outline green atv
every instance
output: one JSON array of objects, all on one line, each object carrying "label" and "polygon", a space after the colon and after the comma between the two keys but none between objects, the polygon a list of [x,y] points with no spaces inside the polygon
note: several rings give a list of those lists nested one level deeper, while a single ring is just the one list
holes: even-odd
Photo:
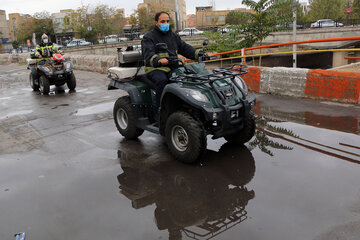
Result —
[{"label": "green atv", "polygon": [[[207,146],[207,135],[212,135],[213,139],[224,137],[228,142],[242,144],[248,142],[253,136],[256,128],[254,115],[252,109],[256,102],[255,94],[248,96],[248,90],[246,84],[240,76],[247,73],[245,65],[237,64],[227,68],[219,68],[212,71],[206,70],[201,56],[198,63],[186,65],[174,54],[167,50],[166,44],[157,44],[156,52],[168,52],[170,56],[169,61],[172,70],[169,74],[169,82],[164,89],[161,98],[160,111],[155,106],[156,100],[155,85],[145,76],[142,60],[141,49],[131,45],[124,51],[118,47],[119,66],[108,69],[108,76],[111,80],[108,89],[122,89],[129,95],[118,98],[114,106],[113,113],[116,126],[121,135],[128,139],[137,139],[145,130],[165,136],[166,142],[171,153],[177,160],[188,163],[194,162],[200,158]],[[203,46],[209,42],[205,40]]]}]

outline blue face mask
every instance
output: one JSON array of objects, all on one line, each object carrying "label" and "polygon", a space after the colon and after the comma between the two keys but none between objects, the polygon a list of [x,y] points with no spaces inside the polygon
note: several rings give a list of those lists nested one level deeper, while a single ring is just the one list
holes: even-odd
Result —
[{"label": "blue face mask", "polygon": [[169,30],[170,25],[168,24],[161,24],[160,26],[160,30],[164,32],[170,31]]}]

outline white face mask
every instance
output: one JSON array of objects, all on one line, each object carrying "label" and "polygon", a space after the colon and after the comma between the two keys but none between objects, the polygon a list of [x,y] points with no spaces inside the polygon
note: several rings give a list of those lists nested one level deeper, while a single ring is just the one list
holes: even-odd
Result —
[{"label": "white face mask", "polygon": [[44,39],[43,41],[44,43],[48,43],[48,39]]}]

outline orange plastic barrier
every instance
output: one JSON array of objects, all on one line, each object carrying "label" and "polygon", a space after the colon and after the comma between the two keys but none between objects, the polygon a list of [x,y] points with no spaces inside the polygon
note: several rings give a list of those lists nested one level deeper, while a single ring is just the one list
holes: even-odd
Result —
[{"label": "orange plastic barrier", "polygon": [[334,101],[335,98],[338,102],[359,104],[360,86],[360,73],[345,72],[341,72],[326,70],[309,70],[307,76],[305,87],[305,97],[310,98],[322,100],[327,100]]}]

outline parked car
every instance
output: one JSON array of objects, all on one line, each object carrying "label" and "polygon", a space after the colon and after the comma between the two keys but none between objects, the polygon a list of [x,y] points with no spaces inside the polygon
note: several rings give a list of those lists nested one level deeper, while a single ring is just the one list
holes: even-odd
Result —
[{"label": "parked car", "polygon": [[185,29],[181,31],[177,34],[179,34],[179,36],[189,36],[201,34],[204,32],[195,28],[185,28]]},{"label": "parked car", "polygon": [[341,27],[345,26],[341,23],[334,21],[330,19],[320,19],[313,23],[312,22],[310,28],[316,28],[333,27]]},{"label": "parked car", "polygon": [[91,45],[91,43],[86,41],[82,39],[76,39],[72,40],[72,41],[68,43],[66,47],[74,47],[83,46],[87,46]]},{"label": "parked car", "polygon": [[[289,29],[293,29],[293,22],[285,22],[287,23],[282,23],[275,26],[278,28]],[[300,24],[297,24],[296,27],[298,29],[305,29],[305,26]]]},{"label": "parked car", "polygon": [[130,40],[129,39],[125,37],[120,37],[116,35],[109,35],[107,36],[103,39],[98,42],[101,43],[116,43],[126,41]]},{"label": "parked car", "polygon": [[64,48],[64,46],[59,44],[54,43],[53,45],[55,45],[55,47],[59,50],[63,48]]},{"label": "parked car", "polygon": [[223,26],[217,29],[219,30],[216,30],[222,34],[230,32],[232,29],[231,30],[231,25],[225,25],[227,26]]}]

